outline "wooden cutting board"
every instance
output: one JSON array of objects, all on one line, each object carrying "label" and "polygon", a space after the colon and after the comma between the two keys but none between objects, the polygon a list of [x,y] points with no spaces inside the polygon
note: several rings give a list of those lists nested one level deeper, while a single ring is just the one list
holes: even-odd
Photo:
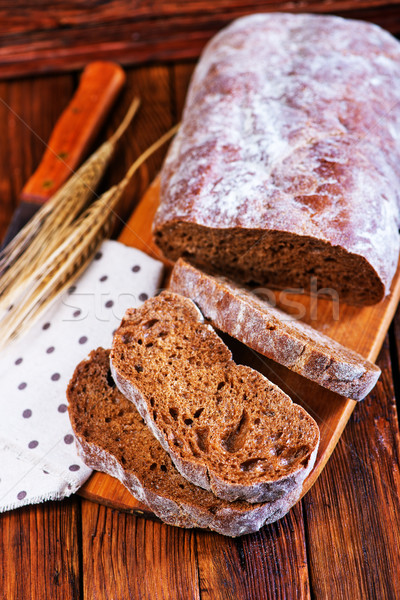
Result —
[{"label": "wooden cutting board", "polygon": [[[354,307],[342,304],[337,307],[329,300],[301,295],[290,294],[290,303],[294,314],[304,313],[303,320],[348,347],[357,351],[370,360],[375,362],[400,298],[400,265],[393,282],[390,296],[377,305],[366,307]],[[315,419],[320,427],[321,437],[320,445],[315,467],[305,482],[303,494],[307,492],[318,477],[334,449],[349,418],[357,403],[326,390],[251,350],[227,336],[223,336],[230,347],[236,361],[250,366],[258,370],[284,390],[297,403],[301,404]],[[157,178],[150,187],[135,210],[120,236],[119,241],[127,245],[140,249],[154,257],[164,261],[169,272],[171,264],[164,260],[160,252],[152,241],[151,228],[152,221],[159,202],[159,182]],[[157,518],[147,507],[135,499],[118,480],[107,475],[95,472],[80,490],[79,494],[88,499],[122,510],[152,518]],[[288,299],[277,292],[275,296],[277,305],[288,311]]]}]

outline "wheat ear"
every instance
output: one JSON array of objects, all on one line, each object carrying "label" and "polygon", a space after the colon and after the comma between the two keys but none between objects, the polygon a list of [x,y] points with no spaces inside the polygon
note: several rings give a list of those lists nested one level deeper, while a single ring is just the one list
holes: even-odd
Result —
[{"label": "wheat ear", "polygon": [[76,218],[92,197],[115,151],[118,142],[136,113],[140,103],[136,97],[131,104],[122,122],[114,134],[100,146],[56,194],[46,203],[8,246],[3,251],[0,255],[0,304],[4,309],[11,305],[22,291],[40,263],[55,250],[63,233]]},{"label": "wheat ear", "polygon": [[115,215],[115,210],[129,182],[145,160],[171,138],[178,130],[178,125],[170,130],[145,151],[132,165],[120,183],[112,187],[95,201],[69,228],[65,229],[57,247],[35,271],[31,276],[23,301],[9,310],[0,322],[0,347],[27,331],[61,292],[68,288],[71,284],[84,270],[92,259],[99,245],[110,233],[112,229],[112,220]]}]

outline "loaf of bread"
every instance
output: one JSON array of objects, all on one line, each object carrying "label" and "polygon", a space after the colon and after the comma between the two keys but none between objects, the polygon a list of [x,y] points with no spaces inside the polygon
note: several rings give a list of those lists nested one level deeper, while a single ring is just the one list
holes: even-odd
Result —
[{"label": "loaf of bread", "polygon": [[362,400],[375,385],[381,372],[379,368],[355,352],[348,349],[304,323],[295,320],[285,313],[243,288],[223,277],[216,277],[198,269],[180,258],[173,268],[169,286],[172,291],[192,299],[212,326],[236,338],[251,348],[307,378],[330,390],[355,400]]},{"label": "loaf of bread", "polygon": [[285,393],[258,372],[248,367],[235,364],[230,351],[210,325],[204,323],[200,312],[191,300],[170,292],[162,292],[158,297],[148,299],[139,309],[128,309],[114,336],[110,358],[112,376],[123,395],[133,402],[149,428],[169,455],[178,471],[192,483],[212,492],[218,497],[228,501],[243,500],[254,503],[275,501],[288,495],[297,494],[314,463],[319,442],[319,429],[312,417],[301,407],[293,403]]},{"label": "loaf of bread", "polygon": [[174,467],[168,454],[162,448],[145,424],[133,404],[120,393],[111,376],[109,362],[109,351],[99,348],[91,353],[89,359],[81,362],[76,369],[67,390],[69,416],[76,440],[78,452],[88,466],[118,478],[137,499],[143,502],[161,519],[167,524],[190,528],[197,527],[210,529],[227,536],[237,536],[258,531],[262,526],[283,517],[299,498],[301,487],[271,503],[251,504],[241,501],[230,503],[217,498],[213,494],[195,486],[182,477]]},{"label": "loaf of bread", "polygon": [[399,257],[400,136],[400,44],[386,32],[374,25],[331,16],[273,13],[241,18],[219,33],[207,46],[195,71],[188,94],[181,127],[169,151],[162,170],[161,203],[154,222],[155,240],[166,256],[174,260],[182,255],[198,266],[213,265],[218,271],[241,282],[309,290],[311,281],[330,296],[330,289],[336,290],[341,301],[358,304],[375,304],[388,293]]}]

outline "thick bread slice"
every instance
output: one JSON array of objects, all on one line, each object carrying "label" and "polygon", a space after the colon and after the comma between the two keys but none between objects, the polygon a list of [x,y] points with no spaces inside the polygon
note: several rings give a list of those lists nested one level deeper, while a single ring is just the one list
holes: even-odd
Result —
[{"label": "thick bread slice", "polygon": [[224,535],[237,536],[258,531],[261,527],[282,517],[299,498],[300,489],[273,502],[253,505],[240,501],[229,503],[190,483],[180,475],[173,465],[169,456],[162,448],[146,426],[133,404],[121,394],[112,379],[109,367],[109,351],[99,348],[90,354],[89,360],[83,361],[77,366],[67,390],[69,415],[76,439],[78,452],[89,467],[102,471],[118,478],[137,499],[147,504],[158,517],[168,524],[184,527],[195,527],[208,528]]},{"label": "thick bread slice", "polygon": [[315,422],[303,408],[292,403],[289,397],[257,371],[234,363],[230,351],[211,327],[203,323],[201,314],[192,301],[177,294],[162,292],[158,297],[149,299],[139,309],[129,309],[115,334],[111,354],[111,369],[113,377],[122,393],[135,404],[146,423],[168,453],[180,473],[194,484],[211,491],[220,498],[230,501],[242,499],[252,502],[274,501],[299,489],[314,463],[319,440],[319,431]]},{"label": "thick bread slice", "polygon": [[251,348],[307,378],[337,393],[355,400],[361,400],[369,393],[376,383],[381,373],[380,369],[357,353],[343,346],[304,323],[295,320],[288,315],[244,288],[223,277],[215,277],[199,270],[180,258],[175,265],[170,282],[170,289],[193,300],[213,326],[236,338]]}]

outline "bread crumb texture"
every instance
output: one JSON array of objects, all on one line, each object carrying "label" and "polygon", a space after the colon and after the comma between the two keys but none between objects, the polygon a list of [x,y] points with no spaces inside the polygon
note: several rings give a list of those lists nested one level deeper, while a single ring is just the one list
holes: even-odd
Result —
[{"label": "bread crumb texture", "polygon": [[138,309],[128,310],[114,337],[111,359],[113,377],[123,394],[134,402],[146,423],[168,453],[181,474],[193,483],[211,491],[219,497],[230,501],[242,499],[252,502],[273,501],[301,485],[314,460],[320,433],[315,422],[303,408],[293,403],[289,397],[257,371],[233,362],[230,351],[211,327],[203,322],[200,312],[191,300],[169,292],[162,292],[158,297],[150,299]]}]

